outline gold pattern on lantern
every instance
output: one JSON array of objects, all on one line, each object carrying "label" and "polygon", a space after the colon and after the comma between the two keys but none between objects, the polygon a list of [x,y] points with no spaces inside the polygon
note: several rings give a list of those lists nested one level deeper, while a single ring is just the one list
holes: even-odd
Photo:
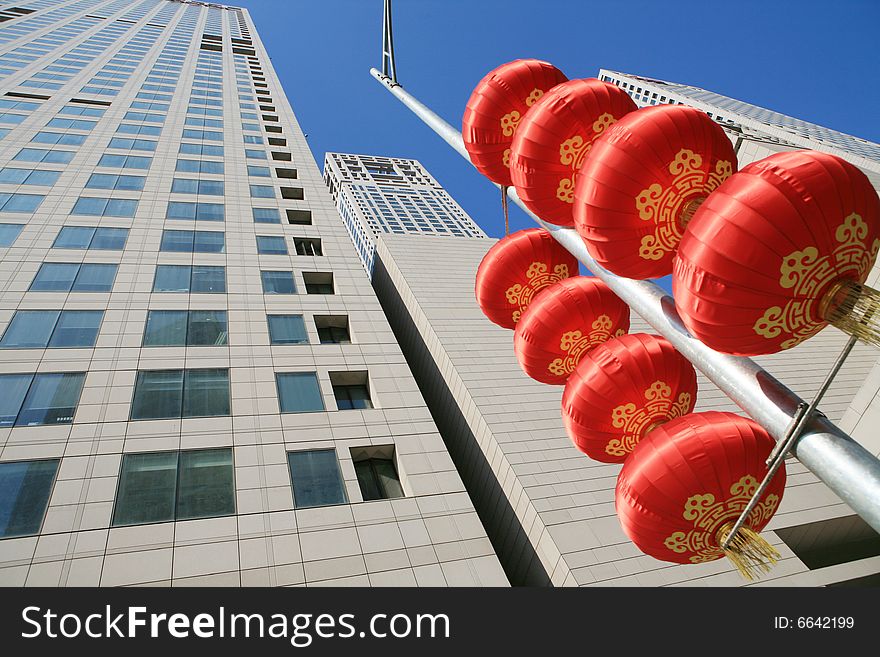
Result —
[{"label": "gold pattern on lantern", "polygon": [[[724,500],[716,501],[715,496],[710,493],[692,495],[685,503],[683,514],[684,519],[693,523],[693,528],[687,532],[677,531],[665,539],[664,544],[669,550],[678,554],[690,553],[689,562],[698,563],[716,560],[726,555],[718,545],[717,532],[725,522],[737,519],[757,489],[760,482],[754,476],[745,475],[731,486],[729,490],[730,497]],[[775,512],[780,500],[776,494],[768,494],[756,506],[747,518],[745,525],[751,529],[765,524]]]},{"label": "gold pattern on lantern", "polygon": [[526,271],[527,284],[516,283],[506,290],[505,295],[508,303],[517,308],[511,313],[514,323],[518,322],[523,312],[527,307],[537,292],[548,286],[567,278],[571,275],[566,264],[556,264],[551,272],[548,265],[543,262],[532,262]]},{"label": "gold pattern on lantern", "polygon": [[506,148],[503,153],[502,160],[504,166],[509,168],[510,166],[510,162],[511,148]]},{"label": "gold pattern on lantern", "polygon": [[609,316],[602,314],[592,323],[590,332],[586,334],[579,330],[569,331],[562,334],[559,349],[567,355],[554,359],[548,366],[548,371],[557,376],[567,376],[573,372],[584,354],[596,346],[607,341],[613,337],[618,337],[626,333],[622,328],[612,333],[613,323]]},{"label": "gold pattern on lantern", "polygon": [[660,260],[677,248],[683,234],[684,225],[693,213],[693,201],[704,198],[732,174],[732,165],[730,161],[719,160],[712,171],[702,171],[703,157],[688,149],[681,149],[668,166],[668,171],[675,177],[666,188],[656,182],[640,192],[635,201],[640,220],[651,221],[655,224],[654,233],[642,237],[638,256],[646,260]]},{"label": "gold pattern on lantern", "polygon": [[797,297],[788,300],[784,307],[776,306],[767,309],[752,327],[757,334],[770,340],[784,334],[786,338],[780,345],[782,349],[791,348],[818,333],[827,323],[819,317],[818,309],[825,289],[840,277],[854,274],[858,281],[863,281],[880,249],[880,239],[875,239],[870,246],[866,242],[869,231],[867,224],[857,212],[846,216],[835,232],[835,238],[838,244],[831,254],[820,257],[818,249],[812,245],[791,253],[781,261],[779,285]]},{"label": "gold pattern on lantern", "polygon": [[533,106],[543,95],[544,91],[538,88],[534,88],[525,100],[525,104],[529,107]]},{"label": "gold pattern on lantern", "polygon": [[500,121],[502,133],[504,136],[511,137],[515,132],[522,118],[521,113],[516,109],[501,117]]},{"label": "gold pattern on lantern", "polygon": [[572,172],[571,176],[561,179],[558,185],[556,195],[557,199],[566,203],[573,203],[576,176],[582,165],[595,139],[616,121],[615,117],[610,113],[605,112],[592,123],[593,134],[585,138],[580,135],[573,136],[562,142],[559,149],[560,163],[571,167]]},{"label": "gold pattern on lantern", "polygon": [[663,422],[685,415],[692,409],[692,398],[689,392],[681,392],[674,400],[671,386],[659,380],[651,384],[644,392],[645,403],[640,406],[632,402],[620,405],[614,408],[611,415],[612,426],[622,430],[621,437],[610,440],[605,447],[605,452],[611,456],[622,457],[630,453],[648,430],[657,425],[658,421]]}]

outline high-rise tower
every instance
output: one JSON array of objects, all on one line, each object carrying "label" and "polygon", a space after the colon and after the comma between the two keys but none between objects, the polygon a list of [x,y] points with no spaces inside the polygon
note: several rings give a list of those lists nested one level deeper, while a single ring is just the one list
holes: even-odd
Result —
[{"label": "high-rise tower", "polygon": [[173,0],[24,0],[15,8],[0,8],[0,86],[0,585],[283,585],[300,584],[503,585],[508,583],[359,262],[248,12],[234,7]]}]

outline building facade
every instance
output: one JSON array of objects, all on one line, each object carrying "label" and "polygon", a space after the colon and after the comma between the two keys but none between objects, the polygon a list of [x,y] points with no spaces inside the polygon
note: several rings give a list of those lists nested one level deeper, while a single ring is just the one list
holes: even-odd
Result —
[{"label": "building facade", "polygon": [[372,276],[377,236],[384,233],[437,235],[460,237],[487,238],[486,234],[417,160],[327,152],[324,163],[324,180],[367,272]]},{"label": "building facade", "polygon": [[247,11],[208,3],[167,0],[25,0],[0,12],[0,246],[0,585],[507,585],[506,577],[380,307]]},{"label": "building facade", "polygon": [[[373,285],[512,584],[583,586],[740,585],[748,583],[724,560],[680,567],[643,555],[623,534],[614,510],[614,489],[619,466],[591,461],[573,447],[564,430],[560,413],[561,388],[537,383],[523,374],[513,353],[511,332],[493,325],[480,312],[473,293],[476,269],[491,244],[482,239],[442,239],[425,235],[382,234],[378,240]],[[765,534],[783,558],[756,586],[836,586],[880,583],[880,537],[799,462],[790,459],[785,499]],[[833,152],[860,166],[869,175],[878,170],[877,145],[700,90],[602,70],[599,77],[626,89],[640,105],[679,102],[703,109],[724,126],[737,148],[740,166],[782,150],[813,148]],[[822,403],[822,412],[845,428],[856,427],[854,435],[880,450],[876,430],[880,409],[880,372],[877,349],[861,344],[856,347]],[[755,360],[806,400],[814,395],[848,337],[831,327],[794,349]],[[697,410],[741,411],[701,374]],[[631,332],[654,332],[642,319],[633,314]],[[876,267],[868,283],[879,278]]]}]

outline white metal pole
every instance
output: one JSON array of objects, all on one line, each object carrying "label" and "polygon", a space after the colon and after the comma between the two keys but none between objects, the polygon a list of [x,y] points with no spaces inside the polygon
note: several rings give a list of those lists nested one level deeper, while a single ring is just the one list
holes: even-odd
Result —
[{"label": "white metal pole", "polygon": [[[676,311],[673,297],[653,282],[622,278],[606,270],[591,257],[583,241],[575,230],[545,223],[523,205],[513,188],[508,188],[509,197],[623,300],[739,406],[778,440],[784,438],[802,399],[750,359],[722,354],[711,349],[689,334]],[[880,461],[824,416],[817,413],[809,422],[792,449],[794,455],[871,526],[880,533]],[[470,163],[460,132],[406,91],[400,84],[373,68],[370,74]]]}]

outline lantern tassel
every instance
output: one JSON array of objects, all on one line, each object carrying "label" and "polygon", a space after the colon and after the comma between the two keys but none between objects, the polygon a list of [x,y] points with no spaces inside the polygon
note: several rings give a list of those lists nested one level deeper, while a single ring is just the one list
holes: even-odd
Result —
[{"label": "lantern tassel", "polygon": [[[770,571],[771,566],[777,562],[781,556],[778,551],[756,532],[744,525],[730,541],[727,548],[723,549],[725,555],[737,568],[744,577],[751,581]],[[734,522],[724,523],[717,535],[718,545],[722,544],[734,526]]]},{"label": "lantern tassel", "polygon": [[509,235],[509,218],[508,193],[508,186],[501,185],[501,198],[503,211],[505,230],[505,236]]},{"label": "lantern tassel", "polygon": [[880,347],[880,291],[851,280],[844,280],[835,284],[824,297],[820,309],[821,317],[844,332],[857,338],[863,342]]}]

